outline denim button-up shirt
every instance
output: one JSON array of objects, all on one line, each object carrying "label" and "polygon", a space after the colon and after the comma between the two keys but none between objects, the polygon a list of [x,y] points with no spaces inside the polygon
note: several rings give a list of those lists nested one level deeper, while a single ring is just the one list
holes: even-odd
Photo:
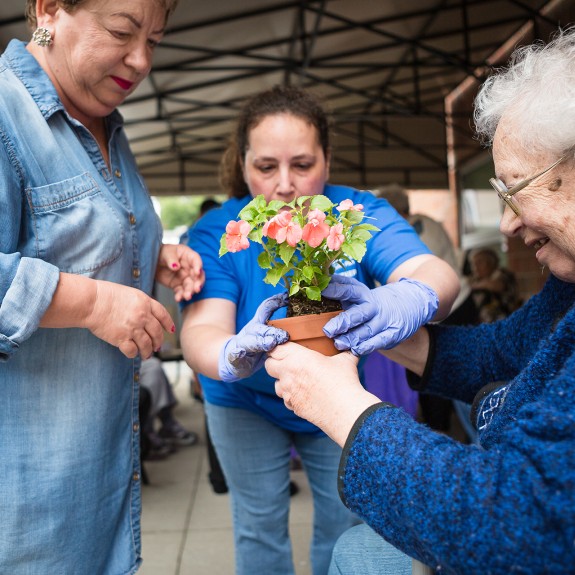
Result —
[{"label": "denim button-up shirt", "polygon": [[15,575],[79,574],[117,575],[135,572],[140,562],[140,486],[138,404],[139,360],[126,359],[116,348],[96,338],[87,329],[44,329],[37,327],[56,289],[60,271],[106,280],[151,291],[161,239],[161,227],[131,153],[117,111],[108,118],[110,169],[89,131],[66,113],[51,82],[22,42],[12,40],[0,61],[0,573]]}]

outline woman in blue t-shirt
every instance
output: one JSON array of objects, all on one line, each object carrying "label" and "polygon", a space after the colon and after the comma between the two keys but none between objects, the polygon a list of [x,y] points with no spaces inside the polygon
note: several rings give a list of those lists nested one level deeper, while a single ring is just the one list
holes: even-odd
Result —
[{"label": "woman in blue t-shirt", "polygon": [[[205,287],[184,310],[181,338],[186,360],[201,379],[210,432],[231,492],[236,550],[236,572],[240,575],[259,573],[292,574],[294,570],[288,531],[290,446],[295,445],[308,477],[314,500],[314,532],[310,551],[314,575],[326,574],[336,538],[354,521],[339,499],[336,478],[341,449],[315,426],[293,414],[274,393],[274,381],[262,368],[268,351],[288,339],[285,331],[267,326],[266,321],[283,303],[282,288],[263,283],[264,273],[256,261],[262,247],[254,244],[250,249],[218,258],[220,238],[227,225],[254,196],[263,194],[266,200],[292,201],[296,197],[324,194],[336,205],[346,199],[363,204],[366,215],[380,229],[367,244],[367,253],[360,263],[349,263],[341,272],[366,284],[365,293],[358,296],[370,300],[368,307],[376,311],[361,319],[367,329],[373,321],[379,334],[387,321],[390,346],[408,336],[426,321],[442,319],[448,313],[458,291],[458,278],[448,265],[431,254],[412,229],[386,201],[348,187],[327,184],[330,164],[329,123],[324,110],[312,95],[295,87],[276,87],[249,100],[240,115],[233,143],[225,157],[223,179],[231,198],[220,208],[208,212],[190,232],[189,245],[202,255],[206,276]],[[373,291],[376,280],[386,286]],[[389,318],[391,308],[396,318]]]}]

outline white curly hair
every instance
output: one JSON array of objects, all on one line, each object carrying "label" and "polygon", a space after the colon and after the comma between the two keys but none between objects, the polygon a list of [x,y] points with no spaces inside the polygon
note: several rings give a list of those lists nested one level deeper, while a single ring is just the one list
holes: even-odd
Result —
[{"label": "white curly hair", "polygon": [[575,145],[575,26],[557,32],[549,43],[536,42],[531,45],[519,48],[513,53],[508,67],[498,70],[483,83],[475,100],[474,109],[475,128],[478,139],[488,146],[492,145],[495,132],[501,119],[509,120],[521,145],[534,151],[545,152],[560,156]]}]

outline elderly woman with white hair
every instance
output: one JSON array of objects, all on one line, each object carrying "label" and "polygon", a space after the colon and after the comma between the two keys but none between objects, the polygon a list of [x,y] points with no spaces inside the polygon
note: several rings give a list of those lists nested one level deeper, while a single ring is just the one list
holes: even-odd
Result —
[{"label": "elderly woman with white hair", "polygon": [[[330,574],[411,574],[411,556],[445,575],[575,573],[575,134],[575,28],[560,33],[547,45],[535,44],[516,51],[508,68],[497,72],[484,83],[476,100],[475,121],[478,136],[493,149],[496,177],[490,181],[504,203],[501,231],[510,237],[517,237],[534,250],[538,262],[552,273],[543,290],[507,319],[475,327],[427,326],[386,354],[411,370],[411,383],[416,389],[473,404],[472,416],[478,430],[480,445],[464,445],[417,424],[401,410],[381,403],[360,386],[356,371],[356,355],[378,348],[378,333],[364,333],[361,325],[349,327],[345,317],[325,327],[340,349],[353,351],[327,359],[289,342],[275,349],[265,367],[276,380],[276,391],[297,414],[314,422],[344,448],[339,471],[339,490],[344,503],[367,523],[346,532],[335,547]],[[348,315],[353,315],[353,282],[330,284],[329,296],[348,300]]]}]

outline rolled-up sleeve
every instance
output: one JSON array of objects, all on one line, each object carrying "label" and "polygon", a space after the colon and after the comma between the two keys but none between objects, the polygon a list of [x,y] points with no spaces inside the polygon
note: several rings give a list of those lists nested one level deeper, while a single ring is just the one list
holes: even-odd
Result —
[{"label": "rolled-up sleeve", "polygon": [[19,254],[0,254],[0,274],[3,279],[3,283],[9,285],[0,302],[0,361],[5,361],[18,350],[20,344],[31,336],[38,326],[51,301],[59,280],[59,271],[57,267],[38,259],[24,257],[20,259]]},{"label": "rolled-up sleeve", "polygon": [[22,255],[19,243],[23,235],[23,216],[25,212],[24,173],[18,154],[9,135],[0,121],[0,361],[5,361],[18,350],[20,344],[29,338],[37,328],[52,299],[59,280],[59,268],[41,259]]}]

